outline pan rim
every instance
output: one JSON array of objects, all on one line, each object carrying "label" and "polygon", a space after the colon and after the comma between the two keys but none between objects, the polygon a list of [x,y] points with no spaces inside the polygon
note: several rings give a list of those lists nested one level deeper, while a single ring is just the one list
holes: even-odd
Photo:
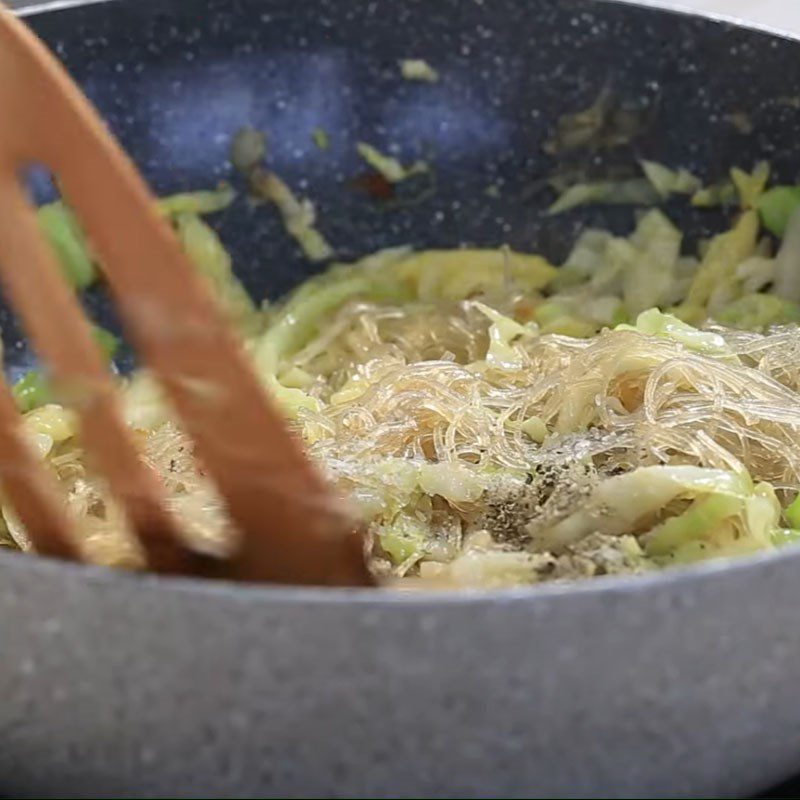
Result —
[{"label": "pan rim", "polygon": [[[800,41],[800,29],[794,30],[771,25],[744,18],[735,14],[727,14],[720,12],[699,10],[687,7],[678,0],[669,0],[667,5],[657,4],[656,0],[592,0],[600,4],[618,4],[648,9],[652,12],[693,17],[722,24],[726,24],[775,37]],[[26,17],[69,10],[103,3],[118,2],[125,0],[22,0],[22,4],[12,10],[17,16]]]},{"label": "pan rim", "polygon": [[781,549],[744,556],[714,559],[689,565],[640,574],[602,576],[572,583],[546,583],[519,587],[484,589],[457,588],[438,590],[424,588],[411,590],[388,587],[349,588],[235,583],[134,571],[66,561],[0,548],[0,570],[28,571],[31,579],[47,579],[55,574],[58,578],[92,585],[101,589],[111,586],[134,592],[156,592],[241,602],[284,606],[349,605],[360,607],[395,607],[413,610],[447,607],[495,605],[513,606],[572,601],[589,601],[612,597],[636,597],[666,590],[677,590],[682,594],[696,585],[732,578],[746,572],[763,573],[766,579],[777,568],[797,571],[800,563],[800,543]]}]

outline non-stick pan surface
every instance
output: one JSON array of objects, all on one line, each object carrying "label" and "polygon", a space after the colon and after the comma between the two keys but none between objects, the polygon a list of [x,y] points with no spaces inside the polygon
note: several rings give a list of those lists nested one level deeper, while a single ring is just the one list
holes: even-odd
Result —
[{"label": "non-stick pan surface", "polygon": [[[581,587],[454,596],[227,587],[122,575],[0,553],[0,789],[13,796],[708,796],[752,793],[796,771],[800,749],[800,553],[629,580],[603,580]],[[295,188],[318,205],[320,226],[343,259],[388,246],[508,245],[561,258],[581,225],[631,227],[631,210],[598,210],[547,219],[542,180],[555,166],[541,147],[558,115],[588,106],[606,86],[631,107],[652,110],[649,125],[626,154],[688,167],[711,179],[765,157],[786,182],[798,178],[799,43],[692,17],[588,0],[376,0],[349,3],[320,0],[120,0],[33,15],[29,21],[65,61],[158,191],[201,188],[232,176],[226,159],[230,134],[245,123],[268,131],[270,164]],[[237,269],[256,296],[280,294],[311,273],[271,210],[241,201],[214,221],[234,255]],[[354,150],[360,139],[408,160],[425,157],[435,168],[435,193],[404,208],[386,208],[353,186],[364,170]],[[2,313],[7,363],[13,373],[31,363],[30,354],[8,314]],[[435,85],[402,81],[396,63],[403,58],[426,58],[442,76]],[[678,206],[667,209],[696,238],[719,226],[723,219]],[[331,147],[323,152],[311,140],[315,127],[328,131]],[[101,322],[112,324],[99,293],[89,303]]]}]

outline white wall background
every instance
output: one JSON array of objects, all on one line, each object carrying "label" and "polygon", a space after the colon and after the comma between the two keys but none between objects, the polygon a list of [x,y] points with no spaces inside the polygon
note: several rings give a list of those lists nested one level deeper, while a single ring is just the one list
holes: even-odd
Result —
[{"label": "white wall background", "polygon": [[775,28],[800,32],[800,0],[646,0],[653,5],[678,5],[688,8],[739,17]]}]

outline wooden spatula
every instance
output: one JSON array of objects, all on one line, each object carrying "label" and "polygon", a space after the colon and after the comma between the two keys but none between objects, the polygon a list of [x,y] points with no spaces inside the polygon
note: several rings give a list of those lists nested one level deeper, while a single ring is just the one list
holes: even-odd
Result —
[{"label": "wooden spatula", "polygon": [[[304,454],[269,401],[208,290],[187,259],[137,171],[89,103],[43,44],[7,8],[0,9],[0,281],[64,399],[78,412],[82,442],[128,515],[153,570],[240,580],[329,585],[370,584],[361,534]],[[35,214],[20,181],[20,173],[33,162],[50,168],[92,242],[132,343],[157,376],[185,427],[208,474],[217,484],[242,539],[234,558],[220,562],[187,550],[178,533],[177,522],[167,513],[158,481],[139,458],[129,432],[119,414],[115,388],[74,293],[63,280],[53,254],[41,236]],[[8,387],[0,380],[0,483],[40,554],[79,560],[79,540],[54,481],[28,446]]]}]

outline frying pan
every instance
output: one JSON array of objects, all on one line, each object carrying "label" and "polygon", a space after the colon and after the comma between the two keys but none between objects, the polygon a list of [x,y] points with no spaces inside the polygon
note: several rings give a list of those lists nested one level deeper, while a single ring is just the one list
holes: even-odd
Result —
[{"label": "frying pan", "polygon": [[[115,573],[6,553],[0,555],[0,790],[11,796],[673,796],[747,796],[797,771],[800,750],[800,549],[643,577],[601,579],[582,585],[483,593],[431,594],[232,586]],[[592,210],[549,220],[540,213],[549,197],[533,189],[552,168],[541,146],[557,116],[588,106],[605,85],[627,101],[658,106],[658,115],[636,145],[636,154],[691,168],[711,178],[766,156],[783,182],[798,178],[800,47],[795,41],[701,18],[590,0],[375,0],[346,3],[329,0],[123,0],[93,4],[71,3],[27,18],[61,56],[159,192],[203,187],[231,175],[226,157],[229,135],[244,123],[268,130],[271,162],[279,173],[318,204],[322,228],[343,259],[390,245],[500,245],[562,257],[579,227],[590,223],[624,231],[633,222],[630,210]],[[279,295],[310,273],[270,211],[241,202],[214,221],[254,295]],[[425,201],[388,211],[352,189],[358,139],[432,161],[437,171],[436,193]],[[13,319],[2,311],[7,367],[14,374],[32,361]],[[425,57],[443,76],[433,86],[402,81],[396,61]],[[670,213],[696,238],[723,224],[715,215],[670,208]],[[102,324],[115,324],[100,294],[87,301]],[[310,140],[315,126],[328,131],[332,147],[323,153]],[[752,132],[729,123],[732,112],[753,120]]]}]

